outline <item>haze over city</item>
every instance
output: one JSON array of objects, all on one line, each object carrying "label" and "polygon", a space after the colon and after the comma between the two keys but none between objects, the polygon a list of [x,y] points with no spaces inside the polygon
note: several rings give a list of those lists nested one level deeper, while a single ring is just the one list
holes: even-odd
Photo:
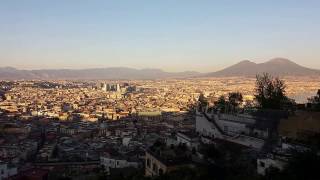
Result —
[{"label": "haze over city", "polygon": [[320,55],[318,49],[320,45],[319,1],[311,0],[307,2],[295,0],[271,1],[260,2],[251,0],[241,1],[168,1],[82,1],[38,1],[34,0],[24,1],[11,0],[1,2],[0,11],[0,67],[9,66],[21,69],[57,69],[64,68],[75,69],[105,67],[157,68],[170,72],[185,71],[210,72],[219,70],[243,60],[249,60],[260,63],[275,57],[284,57],[306,67],[320,69]]}]

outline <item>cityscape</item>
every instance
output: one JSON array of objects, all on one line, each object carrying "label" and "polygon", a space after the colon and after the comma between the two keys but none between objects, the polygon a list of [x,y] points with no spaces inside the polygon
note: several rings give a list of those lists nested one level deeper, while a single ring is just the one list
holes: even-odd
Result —
[{"label": "cityscape", "polygon": [[[320,85],[319,81],[310,77],[285,77],[286,87],[286,93],[295,103],[290,110],[282,108],[278,110],[259,109],[256,103],[256,79],[243,77],[218,77],[213,78],[164,79],[160,80],[117,80],[75,81],[61,80],[55,81],[33,80],[1,81],[2,94],[0,104],[1,116],[1,144],[2,178],[17,179],[26,177],[30,178],[59,179],[68,178],[83,179],[111,179],[118,176],[124,178],[139,178],[157,176],[173,171],[177,168],[198,168],[202,166],[213,168],[216,164],[211,153],[213,147],[233,146],[239,149],[245,158],[252,158],[250,162],[243,160],[243,165],[258,166],[249,170],[261,176],[266,174],[269,167],[282,169],[288,161],[288,154],[291,148],[309,148],[309,145],[304,146],[310,136],[319,133],[319,113],[313,110],[313,102],[309,99],[316,96]],[[236,105],[231,104],[221,109],[220,104],[221,97],[226,97],[225,101],[231,102],[232,96],[235,92],[240,93],[241,97]],[[276,142],[269,142],[273,138],[277,138]],[[260,111],[269,113],[256,114]],[[221,174],[217,173],[217,177],[221,178]],[[205,98],[206,106],[202,105]],[[257,162],[252,163],[253,159]]]},{"label": "cityscape", "polygon": [[[319,24],[309,22],[318,20],[320,2],[260,2],[264,5],[254,2],[186,2],[152,1],[132,2],[64,1],[56,2],[32,0],[28,2],[12,1],[0,2],[0,23],[4,28],[0,28],[0,78],[0,180],[202,180],[320,180],[320,74],[319,53],[315,50],[319,45]],[[273,15],[264,15],[273,11]]]}]

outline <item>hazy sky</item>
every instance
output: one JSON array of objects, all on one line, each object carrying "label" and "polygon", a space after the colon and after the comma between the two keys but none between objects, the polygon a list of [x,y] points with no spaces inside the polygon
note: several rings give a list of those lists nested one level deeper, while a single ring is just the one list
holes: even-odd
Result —
[{"label": "hazy sky", "polygon": [[159,68],[169,71],[195,70],[204,72],[217,70],[241,60],[247,59],[257,62],[262,62],[275,57],[285,57],[305,66],[320,69],[320,0],[210,0],[143,0],[37,0],[0,0],[0,66],[11,66],[24,69],[108,67],[121,66],[139,68]]}]

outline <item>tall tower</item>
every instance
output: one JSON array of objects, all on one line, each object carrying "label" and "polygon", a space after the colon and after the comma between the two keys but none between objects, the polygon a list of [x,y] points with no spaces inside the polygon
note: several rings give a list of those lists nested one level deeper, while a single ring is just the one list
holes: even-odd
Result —
[{"label": "tall tower", "polygon": [[107,91],[107,84],[105,83],[103,83],[102,89],[103,91]]},{"label": "tall tower", "polygon": [[121,92],[121,89],[120,84],[117,84],[116,86],[116,90],[117,92]]}]

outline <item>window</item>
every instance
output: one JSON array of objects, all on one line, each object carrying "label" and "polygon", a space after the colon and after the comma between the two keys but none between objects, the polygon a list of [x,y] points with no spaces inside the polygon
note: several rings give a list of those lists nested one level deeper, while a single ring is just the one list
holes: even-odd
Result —
[{"label": "window", "polygon": [[265,167],[265,163],[264,162],[260,162],[260,166],[263,167]]},{"label": "window", "polygon": [[224,131],[227,132],[228,132],[228,126],[224,126]]},{"label": "window", "polygon": [[154,162],[153,165],[153,171],[156,172],[157,170],[158,169],[156,164]]},{"label": "window", "polygon": [[164,171],[163,173],[163,169],[160,168],[159,171],[159,175],[163,175]]},{"label": "window", "polygon": [[150,168],[150,163],[151,165],[150,161],[151,160],[147,158],[146,161],[146,166]]}]

